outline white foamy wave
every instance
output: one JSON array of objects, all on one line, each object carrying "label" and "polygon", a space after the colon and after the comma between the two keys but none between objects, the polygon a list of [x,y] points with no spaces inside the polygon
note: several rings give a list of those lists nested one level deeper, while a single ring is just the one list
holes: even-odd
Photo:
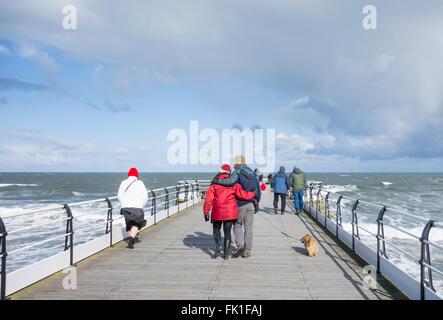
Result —
[{"label": "white foamy wave", "polygon": [[355,191],[359,189],[357,185],[326,185],[322,187],[324,188],[323,189],[330,192],[337,193],[344,192]]},{"label": "white foamy wave", "polygon": [[348,177],[352,175],[347,174],[342,174],[338,176],[343,177]]},{"label": "white foamy wave", "polygon": [[28,186],[31,187],[38,187],[38,185],[36,184],[0,184],[0,187],[8,187],[13,186],[28,187]]},{"label": "white foamy wave", "polygon": [[54,210],[53,208],[57,206],[62,206],[59,204],[53,203],[41,204],[37,204],[29,204],[21,206],[16,206],[0,207],[0,217],[5,218],[19,214],[25,213],[31,211],[43,209],[46,209],[53,212]]},{"label": "white foamy wave", "polygon": [[72,191],[73,195],[77,197],[81,197],[85,195],[85,194],[80,192]]},{"label": "white foamy wave", "polygon": [[[390,240],[410,240],[417,241],[417,245],[419,244],[418,240],[398,230],[385,226],[384,231],[385,239]],[[439,243],[443,243],[443,229],[437,228],[433,228],[429,235],[429,240],[433,242]],[[374,234],[377,234],[377,224],[371,223],[359,222],[359,226],[368,231]],[[398,226],[400,228],[420,238],[424,227],[415,227],[409,228]],[[345,230],[352,230],[352,224],[348,222],[342,222],[343,226]],[[370,234],[363,230],[360,230],[360,235],[366,235],[372,237]]]},{"label": "white foamy wave", "polygon": [[394,184],[391,182],[382,182],[383,185],[388,186]]}]

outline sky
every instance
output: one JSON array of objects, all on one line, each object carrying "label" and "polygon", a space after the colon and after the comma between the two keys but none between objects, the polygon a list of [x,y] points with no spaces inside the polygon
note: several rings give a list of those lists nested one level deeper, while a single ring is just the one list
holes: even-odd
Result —
[{"label": "sky", "polygon": [[[0,1],[0,171],[124,171],[133,166],[144,172],[209,172],[217,170],[222,163],[171,164],[166,156],[173,143],[166,138],[172,129],[190,130],[190,121],[198,121],[199,129],[252,129],[275,130],[275,170],[284,165],[289,171],[295,165],[308,172],[443,172],[443,44],[443,2],[439,0],[418,1],[278,0],[211,1],[205,0],[169,1],[96,1],[92,0],[50,1]],[[367,30],[361,25],[366,15],[362,9],[369,4],[376,8],[378,28]],[[76,7],[77,25],[75,30],[64,28],[63,22],[67,15],[62,9],[67,5]],[[253,160],[247,159],[251,167],[257,166]]]}]

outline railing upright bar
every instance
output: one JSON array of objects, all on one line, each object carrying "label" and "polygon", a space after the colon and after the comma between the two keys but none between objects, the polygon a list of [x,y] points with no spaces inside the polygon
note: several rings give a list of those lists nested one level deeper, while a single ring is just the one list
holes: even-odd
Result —
[{"label": "railing upright bar", "polygon": [[432,229],[434,222],[433,220],[429,220],[425,226],[423,230],[422,235],[420,238],[421,246],[421,256],[419,261],[420,267],[420,296],[421,300],[425,300],[425,285],[431,289],[432,291],[437,292],[433,286],[432,271],[430,268],[427,268],[429,281],[426,281],[426,273],[425,264],[431,265],[431,260],[430,253],[429,244],[425,243],[426,239],[428,242],[430,230]]},{"label": "railing upright bar", "polygon": [[327,218],[329,218],[329,198],[330,192],[328,192],[324,200],[325,219],[325,227],[327,231]]},{"label": "railing upright bar", "polygon": [[380,274],[380,253],[381,249],[380,247],[380,243],[382,240],[382,244],[383,248],[382,251],[382,255],[388,258],[386,254],[386,248],[384,238],[384,227],[382,222],[383,220],[384,215],[386,211],[386,206],[384,206],[380,211],[377,220],[377,268],[377,273]]},{"label": "railing upright bar", "polygon": [[337,200],[336,205],[336,236],[339,238],[338,230],[339,226],[342,227],[341,210],[341,208],[340,204],[342,199],[342,195],[340,195]]},{"label": "railing upright bar", "polygon": [[176,196],[177,208],[177,212],[181,211],[180,210],[179,208],[180,204],[179,193],[180,195],[180,184],[179,182],[176,186]]},{"label": "railing upright bar", "polygon": [[188,182],[185,181],[185,195],[184,199],[186,204],[186,208],[188,208],[189,192],[189,186]]},{"label": "railing upright bar", "polygon": [[153,214],[154,218],[154,222],[155,226],[157,224],[156,219],[156,195],[154,191],[155,190],[151,190],[152,198],[153,198],[152,200],[151,217]]},{"label": "railing upright bar", "polygon": [[[73,260],[73,233],[74,235],[73,226],[73,217],[72,212],[68,204],[64,204],[64,208],[66,211],[68,219],[67,222],[66,228],[65,247],[65,252],[69,247],[70,253],[70,266],[74,265]],[[68,243],[68,235],[69,237],[69,246]]]},{"label": "railing upright bar", "polygon": [[320,187],[316,195],[316,220],[318,220],[318,212],[320,208],[320,197],[321,187]]},{"label": "railing upright bar", "polygon": [[167,210],[167,216],[169,219],[169,191],[166,187],[165,190],[166,195],[165,200],[165,210]]},{"label": "railing upright bar", "polygon": [[358,231],[358,226],[357,215],[356,210],[359,203],[359,202],[358,198],[354,203],[352,210],[352,251],[356,252],[355,251],[355,238],[356,236],[359,240],[360,239]]},{"label": "railing upright bar", "polygon": [[1,279],[0,296],[0,300],[6,300],[6,266],[7,258],[6,241],[7,233],[6,228],[0,216],[0,234],[1,252],[0,250],[1,256]]},{"label": "railing upright bar", "polygon": [[113,209],[113,207],[111,202],[107,196],[106,200],[108,207],[107,216],[107,220],[105,234],[108,234],[109,232],[110,238],[110,247],[113,247],[113,238],[112,240],[113,232],[113,225],[112,227],[113,219],[112,215]]}]

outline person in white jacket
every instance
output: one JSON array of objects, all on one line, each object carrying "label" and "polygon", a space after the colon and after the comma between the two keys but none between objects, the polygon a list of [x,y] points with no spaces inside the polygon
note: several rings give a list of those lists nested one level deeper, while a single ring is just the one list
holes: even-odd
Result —
[{"label": "person in white jacket", "polygon": [[136,241],[138,240],[137,235],[140,229],[146,225],[146,221],[144,218],[144,213],[143,209],[147,202],[148,198],[147,190],[143,182],[138,179],[139,175],[136,168],[131,168],[128,173],[128,178],[121,182],[118,192],[118,197],[121,207],[121,214],[125,216],[126,230],[128,233],[128,248],[133,249]]}]

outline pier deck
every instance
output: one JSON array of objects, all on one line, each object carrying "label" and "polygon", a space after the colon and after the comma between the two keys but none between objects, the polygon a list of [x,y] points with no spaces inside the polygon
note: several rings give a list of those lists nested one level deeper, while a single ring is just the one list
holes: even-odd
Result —
[{"label": "pier deck", "polygon": [[[212,234],[212,224],[204,222],[201,204],[192,207],[140,233],[141,243],[137,244],[134,250],[127,249],[125,241],[120,243],[78,263],[77,268],[77,290],[67,290],[63,288],[63,278],[68,275],[60,272],[12,295],[10,299],[342,299],[402,299],[407,298],[383,277],[379,277],[377,289],[370,290],[363,288],[363,270],[364,262],[343,245],[335,241],[332,236],[306,214],[295,216],[292,204],[288,203],[285,215],[274,215],[272,203],[273,195],[268,191],[263,193],[260,212],[256,214],[254,224],[254,242],[251,258],[232,258],[226,261],[221,258],[212,259],[214,244]],[[307,233],[314,235],[319,243],[318,257],[307,257],[303,244],[298,240]]]}]

